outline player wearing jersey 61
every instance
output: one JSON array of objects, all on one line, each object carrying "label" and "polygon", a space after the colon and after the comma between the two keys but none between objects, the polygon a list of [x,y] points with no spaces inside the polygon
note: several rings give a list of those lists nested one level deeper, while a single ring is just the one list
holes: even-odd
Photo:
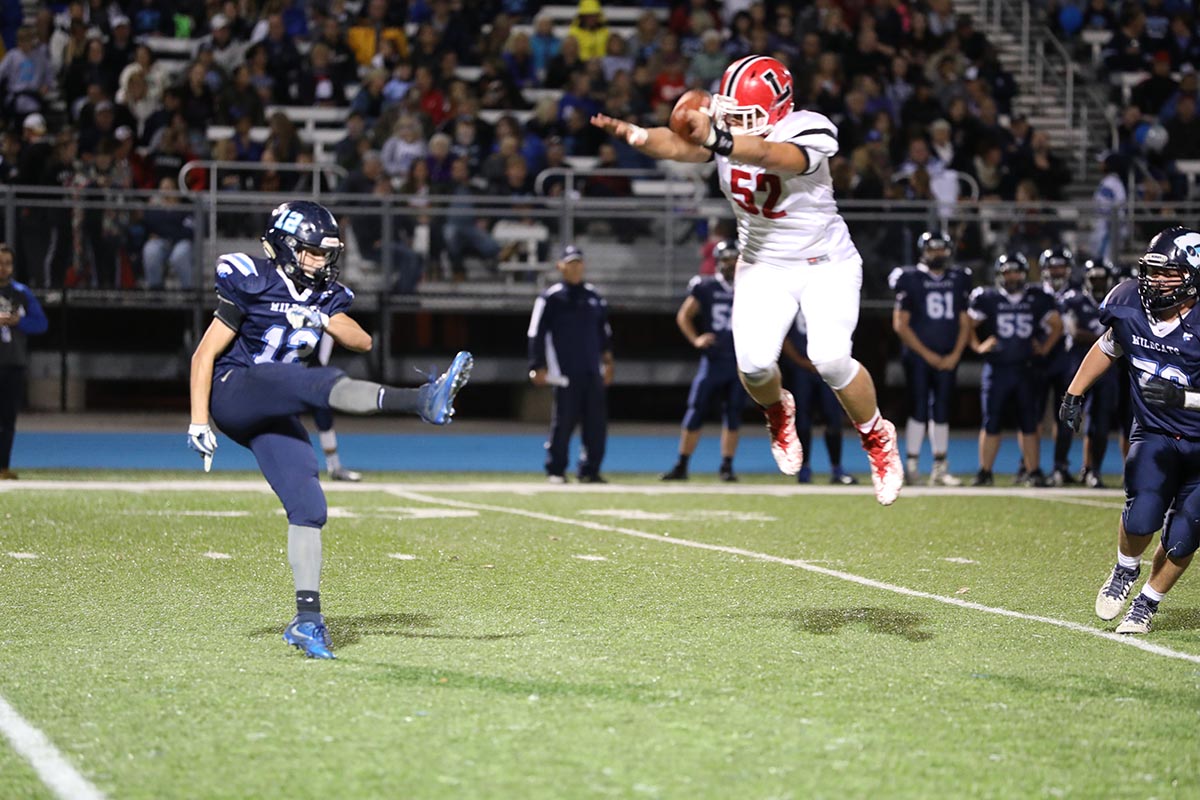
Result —
[{"label": "player wearing jersey 61", "polygon": [[687,135],[681,136],[665,126],[646,129],[599,113],[590,121],[651,157],[692,163],[716,158],[721,186],[737,217],[739,250],[732,324],[739,375],[749,394],[766,412],[774,459],[782,472],[794,476],[802,466],[802,450],[795,429],[793,397],[782,388],[778,361],[784,339],[799,311],[804,313],[810,332],[809,357],[859,430],[870,461],[876,497],[884,506],[895,502],[904,479],[892,424],[880,416],[873,379],[851,355],[852,336],[858,320],[863,263],[837,210],[827,159],[838,151],[836,126],[820,113],[793,110],[792,76],[782,62],[766,56],[747,56],[728,66],[708,109],[687,111]]}]

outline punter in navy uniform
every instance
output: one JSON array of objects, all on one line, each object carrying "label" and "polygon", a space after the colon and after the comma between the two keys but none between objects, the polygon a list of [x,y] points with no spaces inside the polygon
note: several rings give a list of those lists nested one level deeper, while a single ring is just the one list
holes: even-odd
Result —
[{"label": "punter in navy uniform", "polygon": [[1045,486],[1046,480],[1038,465],[1040,445],[1036,432],[1038,422],[1032,384],[1032,360],[1047,354],[1061,336],[1062,324],[1054,299],[1040,288],[1028,284],[1028,263],[1022,254],[999,256],[994,266],[997,286],[977,288],[971,295],[969,313],[973,324],[972,346],[985,360],[982,376],[982,426],[979,442],[979,470],[972,484],[978,486],[994,485],[993,468],[999,445],[1004,413],[1009,408],[1015,409],[1027,486]]},{"label": "punter in navy uniform", "polygon": [[322,559],[321,531],[327,519],[327,503],[319,482],[317,458],[299,415],[334,409],[353,414],[411,413],[440,426],[450,421],[454,396],[469,377],[472,355],[460,352],[444,375],[419,388],[401,388],[348,378],[339,368],[309,366],[324,331],[346,348],[363,353],[371,349],[372,339],[347,313],[354,294],[337,281],[337,264],[343,249],[338,224],[328,210],[317,203],[302,201],[280,205],[273,212],[262,240],[267,259],[236,252],[219,257],[216,268],[217,310],[193,356],[191,366],[191,424],[188,430],[188,447],[202,455],[205,471],[210,469],[218,444],[210,419],[232,440],[252,451],[263,474],[285,508],[288,526],[287,549],[296,591],[296,616],[284,629],[283,640],[315,658],[332,659],[331,641],[321,610],[319,584]]},{"label": "punter in navy uniform", "polygon": [[581,249],[567,245],[556,264],[563,279],[546,290],[536,299],[528,331],[530,380],[536,386],[555,385],[550,437],[546,444],[545,470],[551,483],[566,482],[569,441],[576,427],[581,426],[581,452],[577,475],[582,483],[604,483],[599,470],[605,453],[607,424],[606,391],[613,378],[613,359],[607,303],[590,284],[583,281],[586,264]]},{"label": "punter in navy uniform", "polygon": [[701,353],[699,365],[690,389],[687,408],[683,420],[677,461],[671,470],[659,476],[663,480],[687,480],[689,461],[697,446],[703,421],[714,401],[718,401],[723,422],[720,445],[721,461],[717,476],[724,482],[737,481],[732,465],[738,444],[742,414],[748,397],[738,377],[730,317],[733,299],[736,266],[740,251],[735,240],[723,240],[714,247],[713,255],[718,271],[712,276],[695,276],[688,284],[688,295],[676,313],[677,325],[688,342]]},{"label": "punter in navy uniform", "polygon": [[[1036,417],[1040,424],[1045,416],[1047,397],[1061,398],[1074,374],[1074,367],[1068,354],[1067,336],[1062,336],[1045,356],[1034,360]],[[1061,316],[1065,313],[1064,303],[1068,293],[1079,288],[1073,277],[1075,262],[1073,252],[1064,246],[1045,249],[1038,258],[1039,272],[1043,291],[1052,296]],[[1055,486],[1069,485],[1076,482],[1070,470],[1069,455],[1073,434],[1070,427],[1056,420],[1053,470],[1048,481]]]},{"label": "punter in navy uniform", "polygon": [[1134,416],[1124,474],[1126,500],[1119,524],[1117,562],[1096,597],[1095,612],[1104,621],[1118,617],[1140,573],[1141,557],[1156,531],[1162,530],[1149,577],[1116,629],[1117,633],[1139,634],[1148,632],[1162,598],[1185,572],[1200,541],[1200,412],[1200,355],[1200,326],[1193,317],[1200,283],[1200,232],[1176,226],[1156,234],[1139,262],[1139,280],[1122,282],[1108,294],[1101,307],[1101,321],[1109,328],[1089,351],[1071,383],[1060,407],[1060,417],[1078,430],[1082,424],[1083,396],[1117,359],[1126,359],[1130,368],[1130,392]]},{"label": "punter in navy uniform", "polygon": [[[1083,286],[1066,290],[1060,302],[1069,362],[1069,375],[1073,378],[1087,353],[1107,328],[1101,320],[1100,304],[1116,284],[1116,272],[1108,265],[1099,261],[1087,260],[1083,267]],[[1108,439],[1117,415],[1120,368],[1105,371],[1086,394],[1084,411],[1085,417],[1083,448],[1083,466],[1079,480],[1090,488],[1106,488],[1100,473],[1107,449]],[[1059,419],[1059,425],[1071,432],[1071,427]]]},{"label": "punter in navy uniform", "polygon": [[859,481],[844,469],[841,462],[844,411],[835,393],[820,377],[808,354],[808,334],[807,323],[802,311],[797,317],[782,345],[782,354],[790,366],[785,373],[786,384],[794,399],[796,428],[803,452],[803,462],[797,477],[799,483],[812,483],[810,460],[814,411],[818,407],[825,423],[824,439],[831,466],[830,483],[840,485],[856,485]]},{"label": "punter in navy uniform", "polygon": [[910,414],[907,425],[905,480],[911,484],[918,480],[918,461],[923,440],[928,427],[933,457],[933,467],[929,481],[930,485],[959,486],[962,481],[950,473],[946,459],[949,442],[949,415],[958,364],[969,341],[971,325],[967,311],[972,278],[970,270],[955,268],[952,263],[953,241],[944,233],[927,231],[917,240],[921,259],[915,267],[895,269],[888,280],[897,297],[893,313],[893,328],[902,343],[902,360],[909,392]]}]

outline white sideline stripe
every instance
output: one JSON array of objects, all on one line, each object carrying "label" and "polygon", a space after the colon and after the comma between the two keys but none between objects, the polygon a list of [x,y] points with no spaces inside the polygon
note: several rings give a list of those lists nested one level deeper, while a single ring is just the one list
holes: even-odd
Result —
[{"label": "white sideline stripe", "polygon": [[976,611],[1033,622],[1038,622],[1093,636],[1136,648],[1157,655],[1200,664],[1200,656],[1178,651],[1126,635],[1120,635],[1070,621],[1013,611],[912,589],[817,565],[811,562],[780,557],[736,547],[712,544],[588,521],[577,520],[528,510],[434,497],[399,489],[388,489],[389,493],[415,501],[523,516],[544,521],[609,532],[685,547],[737,555],[757,560],[785,565],[845,581],[910,597],[921,598]]},{"label": "white sideline stripe", "polygon": [[54,795],[65,800],[103,800],[104,794],[77,772],[43,733],[24,719],[4,698],[0,696],[0,730],[10,742],[15,750],[29,762],[43,782]]}]

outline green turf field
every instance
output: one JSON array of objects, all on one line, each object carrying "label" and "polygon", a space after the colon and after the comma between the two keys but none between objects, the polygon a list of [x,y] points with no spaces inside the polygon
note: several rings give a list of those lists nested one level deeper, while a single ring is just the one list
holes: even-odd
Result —
[{"label": "green turf field", "polygon": [[0,798],[70,796],[47,783],[67,769],[110,798],[626,798],[1200,797],[1200,574],[1188,574],[1164,603],[1152,633],[1137,640],[1096,635],[1116,626],[1093,617],[1093,598],[1113,559],[1120,497],[1114,493],[913,492],[886,510],[862,492],[788,494],[794,487],[767,479],[736,487],[697,482],[672,489],[633,479],[595,491],[556,490],[533,478],[473,487],[472,476],[404,476],[401,482],[331,487],[322,595],[338,661],[314,663],[282,643],[279,633],[294,611],[283,516],[261,479],[136,476],[105,484],[46,472],[64,480],[52,489],[23,480],[0,491],[0,696],[65,759],[40,773],[10,740],[0,736]]}]

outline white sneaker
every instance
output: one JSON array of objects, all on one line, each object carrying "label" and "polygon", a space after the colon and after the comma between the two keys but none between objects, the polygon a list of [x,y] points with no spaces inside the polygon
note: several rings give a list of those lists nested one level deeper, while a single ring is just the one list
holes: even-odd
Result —
[{"label": "white sneaker", "polygon": [[860,434],[863,448],[867,452],[871,468],[871,476],[878,502],[882,505],[889,505],[895,502],[899,495],[904,482],[904,470],[896,444],[896,432],[893,423],[881,417],[869,433]]},{"label": "white sneaker", "polygon": [[1159,604],[1148,599],[1145,595],[1140,594],[1134,600],[1124,618],[1116,629],[1117,634],[1144,634],[1150,632],[1152,620],[1158,609]]},{"label": "white sneaker", "polygon": [[945,461],[935,461],[929,481],[929,486],[937,486],[954,487],[961,486],[963,481],[949,472]]},{"label": "white sneaker", "polygon": [[547,478],[548,483],[554,485],[563,485],[567,483],[567,478],[563,475],[550,474]]},{"label": "white sneaker", "polygon": [[803,453],[795,425],[795,405],[793,396],[788,390],[782,390],[780,403],[773,407],[775,411],[764,409],[767,419],[767,425],[770,436],[771,452],[781,472],[786,475],[795,475],[799,472],[803,462]]},{"label": "white sneaker", "polygon": [[335,481],[358,482],[362,481],[362,473],[342,467],[329,471],[330,478]]},{"label": "white sneaker", "polygon": [[1134,584],[1140,575],[1140,567],[1135,569],[1122,568],[1119,564],[1114,566],[1112,571],[1098,593],[1095,604],[1095,612],[1098,617],[1104,620],[1111,620],[1117,617],[1121,612]]}]

